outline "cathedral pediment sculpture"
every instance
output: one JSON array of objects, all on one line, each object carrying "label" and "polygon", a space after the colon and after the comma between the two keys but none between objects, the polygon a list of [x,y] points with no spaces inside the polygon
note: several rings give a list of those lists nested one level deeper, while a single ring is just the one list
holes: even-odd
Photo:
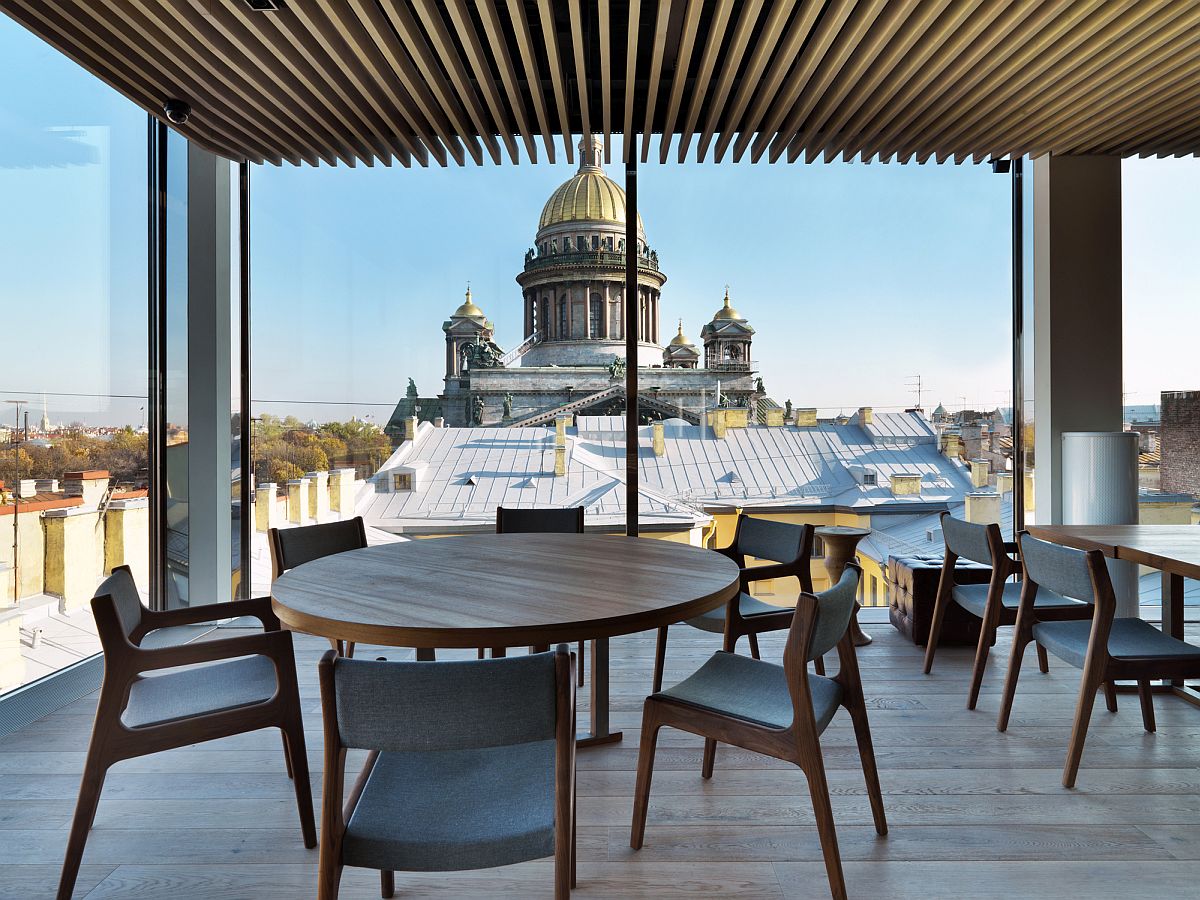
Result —
[{"label": "cathedral pediment sculpture", "polygon": [[476,340],[463,346],[463,359],[464,367],[468,369],[500,368],[503,351],[493,340],[484,340],[481,335],[476,335]]}]

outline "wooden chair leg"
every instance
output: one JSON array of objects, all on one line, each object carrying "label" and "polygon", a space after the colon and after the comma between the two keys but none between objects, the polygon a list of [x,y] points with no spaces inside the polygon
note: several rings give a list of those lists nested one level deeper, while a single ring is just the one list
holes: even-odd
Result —
[{"label": "wooden chair leg", "polygon": [[926,646],[923,673],[928,675],[931,671],[937,646],[940,639],[940,633],[948,604],[952,601],[947,592],[943,592],[940,588],[935,601],[934,611]]},{"label": "wooden chair leg", "polygon": [[1156,730],[1155,718],[1152,700],[1152,692],[1149,680],[1143,679],[1138,680],[1138,690],[1141,707],[1142,718],[1145,731],[1153,734]]},{"label": "wooden chair leg", "polygon": [[283,748],[287,774],[289,779],[293,779],[294,775],[291,758],[291,752],[289,747],[287,731],[281,727],[280,730]]},{"label": "wooden chair leg", "polygon": [[493,647],[491,650],[491,655],[493,659],[498,658],[505,658],[506,656],[507,648],[501,647]]},{"label": "wooden chair leg", "polygon": [[529,646],[529,653],[532,654],[540,653],[549,651],[549,644],[539,644]]},{"label": "wooden chair leg", "polygon": [[981,628],[972,675],[972,679],[969,692],[967,708],[971,710],[975,710],[990,651],[991,644],[994,642],[996,629],[988,626],[986,620]]},{"label": "wooden chair leg", "polygon": [[394,872],[390,870],[381,870],[380,874],[381,890],[381,898],[393,898],[395,894]]},{"label": "wooden chair leg", "polygon": [[303,723],[297,700],[296,710],[292,721],[285,729],[285,753],[289,770],[292,774],[304,844],[307,849],[315,848],[318,842],[316,830],[307,756],[303,732]]},{"label": "wooden chair leg", "polygon": [[1107,709],[1111,713],[1118,713],[1116,686],[1114,681],[1109,680],[1104,682],[1103,687]]},{"label": "wooden chair leg", "polygon": [[807,758],[804,770],[807,778],[831,892],[834,900],[847,900],[847,893],[841,863],[832,809],[820,749],[814,740],[814,746],[809,752],[804,754]]},{"label": "wooden chair leg", "polygon": [[[1085,671],[1078,700],[1062,782],[1065,788],[1074,788],[1098,685]],[[1105,682],[1106,692],[1111,688],[1111,682]]]},{"label": "wooden chair leg", "polygon": [[640,850],[643,845],[648,806],[648,800],[651,787],[657,739],[660,728],[655,708],[655,701],[648,699],[644,705],[635,788],[630,843],[631,849]]},{"label": "wooden chair leg", "polygon": [[327,859],[323,853],[319,863],[318,880],[318,900],[338,900],[340,892],[340,880],[342,875],[343,867],[340,861],[335,863]]},{"label": "wooden chair leg", "polygon": [[577,687],[584,687],[584,679],[585,641],[578,641],[577,652]]},{"label": "wooden chair leg", "polygon": [[757,659],[755,660],[761,659],[758,642],[757,635],[751,632],[748,636],[749,644],[752,658]]},{"label": "wooden chair leg", "polygon": [[707,779],[712,779],[715,763],[715,758],[717,747],[717,741],[712,738],[706,738],[704,747],[702,765],[702,778]]},{"label": "wooden chair leg", "polygon": [[571,868],[570,885],[573,890],[577,887],[577,812],[578,808],[577,795],[577,773],[573,786],[572,815],[571,846]]},{"label": "wooden chair leg", "polygon": [[653,674],[652,693],[658,693],[662,690],[662,686],[665,666],[665,657],[668,633],[668,626],[663,626],[658,629],[656,643],[656,651]]},{"label": "wooden chair leg", "polygon": [[887,827],[881,787],[879,780],[867,713],[865,707],[847,708],[851,716],[876,830],[879,835],[887,835]]},{"label": "wooden chair leg", "polygon": [[345,656],[348,658],[353,658],[355,652],[356,642],[348,641],[345,645]]},{"label": "wooden chair leg", "polygon": [[825,676],[826,674],[823,656],[819,656],[814,659],[813,662],[815,674],[822,676]]},{"label": "wooden chair leg", "polygon": [[1012,708],[1015,698],[1015,693],[1023,659],[1023,653],[1025,648],[1032,639],[1029,635],[1021,633],[1019,622],[1014,634],[1009,664],[1005,682],[997,725],[998,732],[1006,732],[1008,725]]},{"label": "wooden chair leg", "polygon": [[89,749],[69,836],[57,893],[57,900],[70,900],[73,893],[88,834],[94,819],[103,786],[108,765],[102,755]]},{"label": "wooden chair leg", "polygon": [[484,648],[477,648],[477,659],[482,660],[486,658],[486,652]]},{"label": "wooden chair leg", "polygon": [[1037,643],[1036,647],[1039,669],[1042,674],[1048,674],[1049,670],[1048,663],[1048,656],[1045,648],[1041,645]]}]

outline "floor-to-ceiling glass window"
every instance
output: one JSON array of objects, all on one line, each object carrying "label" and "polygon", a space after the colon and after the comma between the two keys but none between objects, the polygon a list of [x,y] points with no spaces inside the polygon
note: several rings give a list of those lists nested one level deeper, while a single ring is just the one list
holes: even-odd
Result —
[{"label": "floor-to-ceiling glass window", "polygon": [[101,578],[119,564],[130,566],[140,589],[148,596],[150,587],[147,350],[147,154],[146,113],[5,17],[0,17],[0,327],[5,339],[0,361],[0,604],[0,693],[34,680],[97,652],[99,647],[88,602]]}]

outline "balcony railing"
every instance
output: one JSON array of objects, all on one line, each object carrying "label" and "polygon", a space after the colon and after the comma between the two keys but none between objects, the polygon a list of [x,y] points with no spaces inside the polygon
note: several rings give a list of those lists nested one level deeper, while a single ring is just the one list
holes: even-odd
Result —
[{"label": "balcony railing", "polygon": [[[625,252],[605,250],[585,250],[533,256],[526,260],[524,271],[528,272],[558,266],[596,266],[620,268],[625,267]],[[648,257],[638,257],[638,269],[657,273],[659,269],[657,261]]]}]

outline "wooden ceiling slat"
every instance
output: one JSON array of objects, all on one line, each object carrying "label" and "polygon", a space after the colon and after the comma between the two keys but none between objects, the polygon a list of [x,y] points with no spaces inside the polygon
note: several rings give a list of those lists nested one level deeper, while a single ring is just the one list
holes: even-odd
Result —
[{"label": "wooden ceiling slat", "polygon": [[[76,61],[82,68],[112,87],[150,114],[161,115],[162,98],[156,93],[152,93],[103,53],[93,54],[92,46],[77,34],[59,31],[57,23],[44,18],[45,9],[38,3],[33,12],[24,0],[14,0],[3,11],[15,21],[40,36],[47,44]],[[193,119],[190,124],[177,129],[189,139],[208,150],[221,155],[237,156],[240,151],[214,134]],[[267,157],[264,161],[279,162],[280,158]]]},{"label": "wooden ceiling slat", "polygon": [[644,124],[642,131],[643,139],[641,145],[641,163],[647,163],[650,144],[649,136],[653,133],[653,120],[660,84],[667,33],[670,21],[671,0],[658,0],[653,42],[650,57],[650,74],[644,98],[645,103]]},{"label": "wooden ceiling slat", "polygon": [[[343,120],[356,136],[375,134],[376,155],[386,163],[391,155],[407,166],[414,156],[422,165],[427,163],[426,149],[415,140],[416,125],[409,118],[402,98],[386,76],[392,73],[372,42],[361,40],[366,33],[346,27],[346,22],[337,15],[345,10],[344,5],[332,11],[323,2],[321,10],[312,5],[298,5],[296,13],[301,22],[293,22],[289,16],[266,22],[293,44],[315,70],[324,76],[325,94],[341,103],[348,113]],[[341,65],[333,65],[339,56],[345,57]]]},{"label": "wooden ceiling slat", "polygon": [[1094,48],[1114,39],[1113,29],[1127,30],[1151,12],[1153,7],[1138,0],[1123,2],[1108,0],[1091,15],[1086,17],[1074,27],[1064,24],[1059,34],[1052,30],[1045,36],[1053,42],[1048,46],[1038,46],[1032,43],[1001,61],[991,73],[963,96],[942,120],[944,124],[937,130],[932,128],[922,134],[923,145],[917,156],[922,160],[933,154],[940,163],[953,154],[953,149],[964,134],[978,132],[988,113],[1008,101],[1029,83],[1064,76],[1063,63],[1070,66],[1077,57],[1075,52],[1089,41],[1100,37]]},{"label": "wooden ceiling slat", "polygon": [[786,79],[782,88],[771,104],[759,130],[753,139],[750,149],[751,162],[758,162],[790,112],[843,26],[855,10],[855,0],[832,0],[823,10],[804,52],[799,58]]},{"label": "wooden ceiling slat", "polygon": [[722,161],[725,150],[739,128],[739,124],[754,92],[754,87],[761,82],[764,69],[776,50],[785,32],[785,27],[796,5],[795,0],[772,3],[758,39],[754,46],[726,116],[727,126],[718,133],[714,150],[713,161],[718,163]]},{"label": "wooden ceiling slat", "polygon": [[[842,128],[835,142],[833,134],[825,136],[824,159],[828,163],[840,154],[847,161],[862,153],[864,160],[871,157],[863,151],[882,123],[888,122],[908,103],[914,102],[929,83],[961,52],[1003,14],[1020,15],[1020,6],[1015,7],[1007,0],[978,0],[953,5],[926,34],[919,39],[913,49]],[[1038,0],[1020,0],[1029,8]]]},{"label": "wooden ceiling slat", "polygon": [[687,85],[692,56],[703,9],[703,0],[686,0],[684,15],[683,29],[668,102],[668,106],[661,133],[660,148],[660,164],[666,164],[684,91]]},{"label": "wooden ceiling slat", "polygon": [[612,64],[611,51],[612,43],[611,28],[612,20],[609,0],[597,0],[598,31],[602,106],[602,123],[604,146],[604,159],[606,164],[611,164],[612,106]]},{"label": "wooden ceiling slat", "polygon": [[[132,29],[160,52],[155,56],[147,56],[147,63],[155,64],[164,58],[187,75],[191,82],[190,86],[179,88],[188,101],[210,110],[217,106],[216,99],[224,101],[220,106],[223,117],[232,122],[259,154],[276,155],[270,148],[279,146],[283,141],[279,128],[271,132],[277,137],[273,142],[265,141],[257,135],[262,122],[248,116],[238,106],[227,103],[233,94],[227,85],[230,71],[216,55],[200,47],[201,57],[192,56],[189,51],[194,49],[161,28],[152,20],[142,14],[135,4],[118,4],[111,11],[112,18],[102,19],[103,25],[93,19],[90,28],[93,35],[98,34],[106,27],[116,29],[119,20],[126,29]],[[279,123],[284,133],[289,134],[303,147],[303,152],[291,154],[297,161],[302,158],[313,160],[317,158],[316,147],[286,123]],[[241,96],[261,115],[273,105],[256,91],[248,91]],[[59,11],[63,11],[63,4],[58,4]]]},{"label": "wooden ceiling slat", "polygon": [[476,5],[493,57],[496,61],[509,106],[516,120],[517,127],[524,143],[531,162],[537,163],[537,144],[520,90],[516,71],[493,0],[481,0]]},{"label": "wooden ceiling slat", "polygon": [[[472,71],[484,97],[487,107],[513,162],[519,161],[515,135],[518,128],[508,117],[479,36],[471,19],[469,10],[464,0],[447,0],[446,8],[460,42],[465,49]],[[530,161],[536,160],[534,150],[530,149]],[[529,149],[535,145],[528,139]],[[526,133],[528,128],[522,128],[521,132]]]},{"label": "wooden ceiling slat", "polygon": [[718,69],[716,83],[710,98],[704,125],[697,144],[697,161],[704,161],[713,136],[721,126],[725,104],[732,88],[733,80],[743,59],[755,26],[761,16],[763,3],[758,0],[747,0],[740,9],[728,50],[724,57],[729,63]]},{"label": "wooden ceiling slat", "polygon": [[563,66],[557,38],[554,10],[551,0],[538,0],[537,4],[544,42],[548,60],[549,73],[559,121],[559,133],[562,138],[567,163],[574,163],[574,148],[569,117],[567,111],[567,93],[563,74]]},{"label": "wooden ceiling slat", "polygon": [[[814,111],[814,117],[822,120],[823,124],[804,143],[805,162],[811,163],[829,148],[832,137],[820,137],[819,135],[838,136],[843,128],[862,108],[864,104],[905,59],[909,57],[920,40],[925,37],[949,5],[952,0],[926,0],[918,5],[914,15],[908,17],[899,31],[836,106],[831,105],[827,114],[822,108],[826,101],[822,100]],[[799,147],[797,143],[797,153],[792,153],[792,145],[789,145],[788,161],[796,161]]]},{"label": "wooden ceiling slat", "polygon": [[1071,111],[1059,117],[1047,128],[1035,132],[1025,143],[1032,151],[1042,147],[1055,148],[1072,141],[1079,146],[1091,146],[1094,139],[1116,123],[1121,123],[1144,107],[1146,102],[1162,95],[1165,81],[1176,82],[1193,68],[1187,64],[1187,47],[1194,54],[1198,45],[1196,33],[1190,31],[1180,43],[1184,50],[1177,54],[1165,48],[1142,61],[1134,77],[1125,79],[1116,89],[1099,84],[1083,95]]},{"label": "wooden ceiling slat", "polygon": [[978,95],[989,83],[1003,85],[1000,73],[1013,71],[1007,63],[1018,58],[1026,65],[1039,59],[1039,53],[1072,28],[1085,21],[1108,0],[1060,0],[1056,3],[1047,3],[966,71],[962,72],[944,91],[904,128],[895,133],[892,140],[902,161],[913,157],[924,163],[929,156],[923,135],[938,130],[947,117],[953,117],[958,109],[965,107],[967,97]]},{"label": "wooden ceiling slat", "polygon": [[691,96],[683,126],[679,138],[677,159],[680,163],[684,162],[699,118],[700,110],[707,93],[725,35],[734,7],[732,0],[718,0],[709,24],[707,38],[700,62],[697,77],[690,92]]},{"label": "wooden ceiling slat", "polygon": [[[484,111],[440,11],[439,4],[430,0],[408,0],[404,5],[413,7],[443,67],[447,70],[450,81],[477,134],[481,137],[494,163],[498,164],[501,160],[500,145],[496,137],[499,132],[504,140],[512,162],[516,163],[518,158],[515,140],[503,121],[492,123]],[[387,0],[394,9],[397,5],[397,0]]]},{"label": "wooden ceiling slat", "polygon": [[[408,54],[412,59],[423,83],[428,87],[444,115],[452,125],[455,134],[463,140],[468,153],[477,165],[482,165],[483,156],[479,141],[484,136],[476,134],[476,129],[467,125],[467,115],[457,95],[443,75],[438,58],[428,43],[407,3],[395,3],[390,0],[378,0],[385,20],[391,24]],[[488,151],[497,161],[499,156],[498,147],[489,147]]]},{"label": "wooden ceiling slat", "polygon": [[349,0],[349,9],[344,11],[354,13],[364,35],[363,42],[370,41],[391,67],[406,95],[415,105],[428,130],[422,140],[440,162],[445,156],[437,148],[438,142],[458,165],[464,165],[469,151],[474,159],[479,160],[478,144],[475,138],[460,133],[428,86],[414,59],[410,56],[375,0]]},{"label": "wooden ceiling slat", "polygon": [[635,93],[641,6],[640,0],[629,0],[626,58],[625,87],[623,113],[624,128],[623,132],[623,159],[628,164],[633,158],[633,148],[636,142],[633,130]]},{"label": "wooden ceiling slat", "polygon": [[[829,70],[827,77],[818,76],[810,87],[816,87],[808,101],[799,105],[786,120],[782,129],[770,146],[773,162],[786,151],[790,162],[794,162],[803,150],[802,128],[806,138],[820,133],[830,115],[858,82],[899,30],[908,16],[922,0],[890,0],[873,8],[869,3],[862,4],[863,23],[860,29],[842,33],[849,45],[827,57],[825,64]],[[795,148],[789,147],[795,141]]]},{"label": "wooden ceiling slat", "polygon": [[[241,83],[234,88],[253,89],[255,85],[270,91],[291,117],[316,134],[326,131],[335,138],[327,140],[322,160],[333,167],[338,159],[353,165],[360,157],[345,138],[338,139],[338,113],[312,85],[318,78],[317,73],[293,48],[275,46],[256,29],[251,29],[231,10],[224,16],[210,16],[205,0],[160,0],[160,5],[148,0],[133,0],[149,16],[165,13],[174,20],[176,28],[185,28],[186,34],[199,35],[236,71]],[[286,63],[281,72],[272,72],[263,60],[272,52]]]},{"label": "wooden ceiling slat", "polygon": [[1159,40],[1173,40],[1200,21],[1200,9],[1188,0],[1180,0],[1145,17],[1135,26],[1112,35],[1106,33],[1120,26],[1113,25],[1089,41],[1095,50],[1070,57],[1026,86],[992,111],[979,125],[974,135],[954,145],[949,152],[957,159],[965,155],[975,141],[992,146],[1005,135],[1016,145],[1014,136],[1031,117],[1043,121],[1065,106],[1066,98],[1078,95],[1080,86],[1086,89],[1090,77],[1100,73],[1109,77],[1126,70],[1160,45]]},{"label": "wooden ceiling slat", "polygon": [[244,0],[0,0],[0,10],[155,116],[169,97],[188,101],[194,112],[176,131],[221,155],[277,163],[411,164],[519,161],[521,145],[534,161],[539,134],[551,162],[560,137],[572,162],[576,135],[602,131],[606,160],[615,134],[648,161],[650,134],[661,134],[658,159],[696,157],[768,159],[969,160],[1024,153],[1200,154],[1200,2],[1188,0],[654,0],[454,0],[290,0],[275,10],[256,11]]},{"label": "wooden ceiling slat", "polygon": [[592,131],[588,98],[588,82],[585,59],[585,37],[579,0],[569,0],[568,6],[571,25],[572,45],[581,120],[581,129],[584,140],[591,142]]},{"label": "wooden ceiling slat", "polygon": [[999,4],[1004,13],[996,19],[988,21],[966,45],[945,45],[950,54],[937,53],[930,59],[928,78],[917,76],[910,87],[895,98],[894,104],[889,104],[877,120],[873,134],[859,152],[868,160],[875,156],[893,156],[898,155],[894,138],[902,132],[928,107],[922,103],[913,101],[919,96],[934,101],[950,89],[999,44],[1026,22],[1030,16],[1050,13],[1061,9],[1064,0],[1050,0],[1050,7],[1041,0],[1017,0],[1017,2]]}]

